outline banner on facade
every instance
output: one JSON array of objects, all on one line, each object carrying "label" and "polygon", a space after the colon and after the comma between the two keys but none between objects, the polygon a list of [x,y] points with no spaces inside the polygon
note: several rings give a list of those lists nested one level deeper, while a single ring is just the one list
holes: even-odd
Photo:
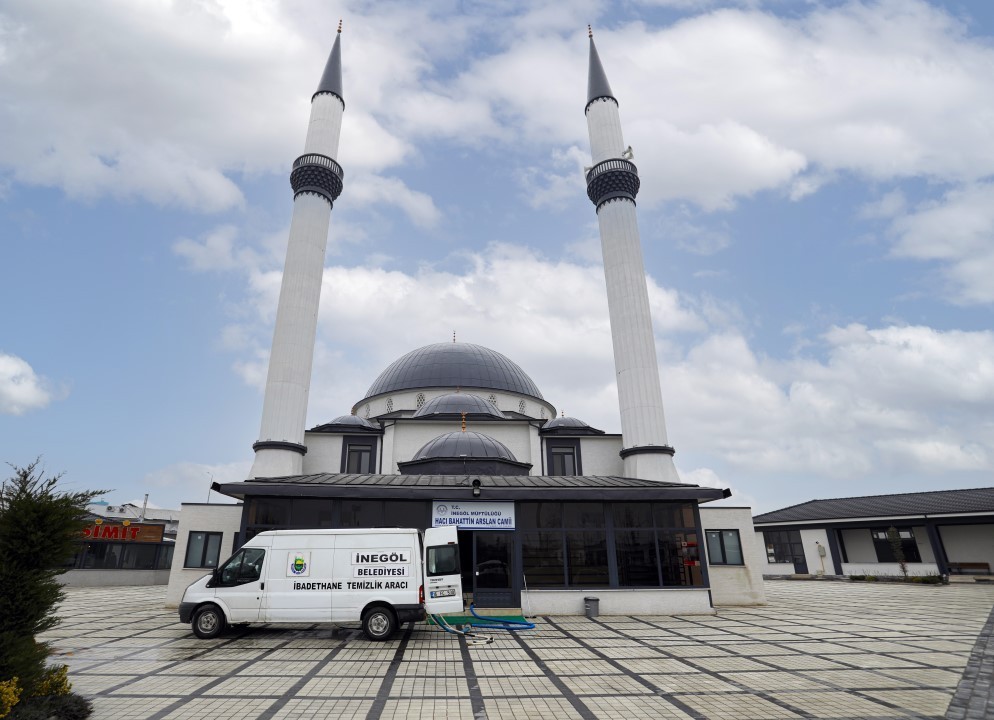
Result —
[{"label": "banner on facade", "polygon": [[433,501],[432,512],[432,527],[456,526],[460,529],[473,530],[515,530],[515,517],[514,502],[485,502],[479,501],[467,502]]}]

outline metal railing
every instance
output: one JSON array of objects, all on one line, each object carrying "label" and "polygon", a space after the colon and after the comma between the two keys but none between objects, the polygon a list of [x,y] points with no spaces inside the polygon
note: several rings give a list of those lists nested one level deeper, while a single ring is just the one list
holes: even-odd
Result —
[{"label": "metal railing", "polygon": [[591,168],[586,174],[586,181],[588,184],[599,175],[607,172],[619,170],[634,173],[637,177],[638,173],[636,165],[630,161],[619,158],[613,158],[598,163]]}]

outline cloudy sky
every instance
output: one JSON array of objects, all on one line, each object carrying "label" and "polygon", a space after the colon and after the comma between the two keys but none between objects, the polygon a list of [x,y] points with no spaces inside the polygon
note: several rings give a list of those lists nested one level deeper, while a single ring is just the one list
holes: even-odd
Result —
[{"label": "cloudy sky", "polygon": [[287,167],[302,150],[309,105],[341,16],[347,106],[340,153],[347,183],[332,215],[308,425],[346,413],[390,361],[418,346],[457,338],[495,348],[518,362],[559,409],[608,431],[620,431],[596,219],[581,176],[589,157],[585,118],[587,23],[591,23],[643,181],[638,205],[670,438],[684,480],[734,488],[735,501],[766,511],[812,498],[994,485],[994,5],[982,0],[721,1],[715,0],[365,2],[248,0],[5,0],[0,18],[0,460],[22,466],[41,455],[48,472],[65,472],[68,487],[109,488],[111,501],[149,500],[160,507],[207,499],[208,482],[242,480],[250,467],[292,203]]}]

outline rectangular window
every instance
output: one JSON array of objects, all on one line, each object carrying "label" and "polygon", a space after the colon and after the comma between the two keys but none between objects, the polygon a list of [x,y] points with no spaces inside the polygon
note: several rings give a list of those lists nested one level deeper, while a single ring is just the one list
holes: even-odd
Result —
[{"label": "rectangular window", "polygon": [[689,503],[651,503],[656,527],[661,528],[695,528],[694,504]]},{"label": "rectangular window", "polygon": [[[889,534],[889,529],[878,528],[871,531],[878,562],[885,563],[898,563],[894,545]],[[896,531],[896,539],[900,544],[900,548],[903,552],[905,562],[911,562],[916,563],[921,562],[921,558],[912,528],[902,528]]]},{"label": "rectangular window", "polygon": [[372,528],[384,525],[383,500],[361,500],[343,499],[341,503],[341,526],[347,528]]},{"label": "rectangular window", "polygon": [[372,467],[372,446],[368,445],[356,445],[350,444],[348,447],[346,468],[345,472],[357,474],[370,474]]},{"label": "rectangular window", "polygon": [[577,475],[575,447],[550,447],[550,475],[555,476],[572,476]]},{"label": "rectangular window", "polygon": [[561,532],[522,532],[521,536],[524,573],[526,586],[530,588],[563,587],[565,583],[565,571],[563,537]]},{"label": "rectangular window", "polygon": [[128,544],[123,546],[123,553],[121,565],[121,569],[133,569],[150,570],[155,568],[157,545],[151,544]]},{"label": "rectangular window", "polygon": [[171,569],[172,561],[174,553],[174,545],[160,545],[159,550],[157,564],[157,569],[163,570],[167,570]]},{"label": "rectangular window", "polygon": [[567,502],[563,504],[563,527],[580,529],[595,528],[603,528],[605,524],[603,505],[599,503]]},{"label": "rectangular window", "polygon": [[618,585],[624,587],[658,587],[660,583],[656,553],[655,533],[651,530],[617,530],[615,546],[618,569]]},{"label": "rectangular window", "polygon": [[710,565],[744,565],[738,529],[734,530],[706,530],[706,538]]},{"label": "rectangular window", "polygon": [[700,587],[704,585],[699,549],[698,536],[696,532],[674,531],[658,531],[658,546],[662,572],[662,581],[664,586]]},{"label": "rectangular window", "polygon": [[518,502],[516,506],[517,523],[520,528],[528,529],[561,528],[563,523],[562,506],[561,502]]},{"label": "rectangular window", "polygon": [[218,566],[222,537],[222,532],[212,532],[190,531],[184,564],[185,568],[214,568]]},{"label": "rectangular window", "polygon": [[565,533],[568,552],[568,585],[575,587],[609,587],[609,575],[606,538],[605,531],[568,531]]},{"label": "rectangular window", "polygon": [[653,526],[651,507],[651,503],[613,503],[613,512],[615,527],[624,528],[652,528]]},{"label": "rectangular window", "polygon": [[764,531],[764,543],[766,547],[768,563],[794,563],[795,559],[804,560],[804,552],[799,530],[791,531]]},{"label": "rectangular window", "polygon": [[287,527],[290,521],[291,500],[287,498],[262,497],[251,500],[249,504],[249,525],[263,525]]}]

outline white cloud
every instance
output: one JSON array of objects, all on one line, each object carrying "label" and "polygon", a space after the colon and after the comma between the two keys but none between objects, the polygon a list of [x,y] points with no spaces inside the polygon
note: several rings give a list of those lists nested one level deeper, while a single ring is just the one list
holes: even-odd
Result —
[{"label": "white cloud", "polygon": [[991,471],[994,454],[990,418],[994,410],[994,336],[991,332],[938,331],[927,327],[892,326],[873,329],[860,325],[833,328],[822,337],[826,360],[808,357],[782,362],[759,358],[740,334],[715,334],[690,349],[682,361],[661,369],[672,435],[685,451],[717,456],[737,473],[756,478],[765,475],[793,475],[842,481],[879,482],[891,476],[949,478],[962,471]]},{"label": "white cloud", "polygon": [[990,282],[994,274],[994,181],[972,184],[950,191],[939,201],[930,202],[895,220],[891,226],[896,238],[892,251],[895,257],[938,262],[945,280],[947,294],[953,301],[964,304],[988,304],[994,301],[994,283]]},{"label": "white cloud", "polygon": [[[728,208],[739,198],[775,188],[798,200],[844,172],[876,180],[921,176],[953,182],[971,182],[994,173],[994,147],[984,117],[994,117],[993,49],[950,13],[920,0],[884,0],[807,6],[802,14],[780,17],[755,8],[759,3],[708,11],[709,2],[664,0],[702,13],[659,29],[637,21],[597,32],[597,40],[621,106],[627,137],[639,157],[645,203],[685,198],[707,209]],[[0,92],[11,99],[0,111],[0,162],[19,182],[57,186],[77,197],[136,197],[208,212],[243,204],[238,173],[280,172],[299,151],[308,100],[341,7],[267,2],[140,3],[100,0],[79,13],[66,0],[45,3],[11,0],[0,14]],[[578,113],[585,98],[586,46],[576,8],[554,3],[515,3],[459,14],[446,4],[406,5],[361,4],[351,9],[344,41],[347,108],[340,158],[350,173],[380,174],[416,159],[424,139],[441,139],[479,149],[494,146],[530,154],[533,147],[586,148],[586,127]],[[404,189],[402,208],[421,224],[433,222],[425,189]],[[543,166],[552,205],[568,186],[553,157]],[[584,11],[595,21],[602,10],[589,3]]]},{"label": "white cloud", "polygon": [[18,356],[0,352],[0,414],[20,415],[30,411],[46,407],[53,398],[53,394],[46,379],[37,375],[29,364]]}]

